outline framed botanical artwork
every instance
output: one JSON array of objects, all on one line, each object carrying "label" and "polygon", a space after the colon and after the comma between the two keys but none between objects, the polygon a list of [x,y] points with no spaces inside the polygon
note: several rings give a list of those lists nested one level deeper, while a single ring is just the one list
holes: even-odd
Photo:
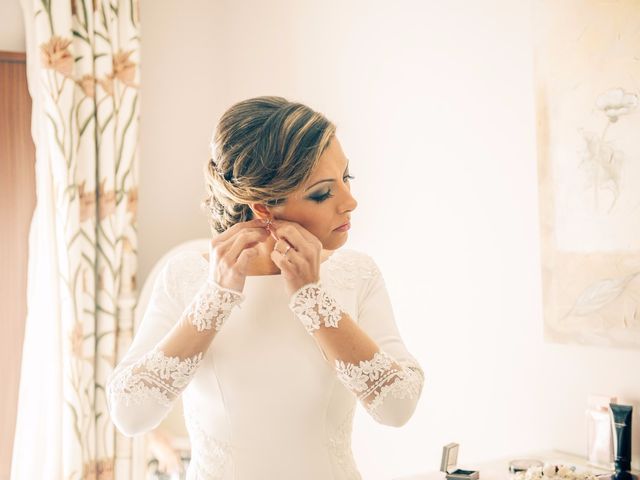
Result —
[{"label": "framed botanical artwork", "polygon": [[535,0],[533,5],[536,107],[544,317],[545,337],[548,341],[634,348],[640,347],[640,0]]}]

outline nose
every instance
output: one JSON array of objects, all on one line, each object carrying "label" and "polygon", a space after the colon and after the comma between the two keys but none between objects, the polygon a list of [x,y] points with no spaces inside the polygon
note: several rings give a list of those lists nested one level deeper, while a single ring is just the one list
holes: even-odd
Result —
[{"label": "nose", "polygon": [[357,207],[358,203],[351,193],[350,188],[346,187],[344,190],[344,199],[341,203],[341,213],[344,212],[353,211]]}]

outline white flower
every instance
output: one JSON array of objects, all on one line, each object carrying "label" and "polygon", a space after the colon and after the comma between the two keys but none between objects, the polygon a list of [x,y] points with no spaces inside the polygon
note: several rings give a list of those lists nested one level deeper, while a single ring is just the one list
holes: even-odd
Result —
[{"label": "white flower", "polygon": [[543,477],[542,467],[532,467],[528,469],[527,470],[525,476],[525,480],[539,480]]},{"label": "white flower", "polygon": [[608,90],[597,98],[596,102],[596,106],[608,116],[611,122],[616,122],[619,116],[627,114],[637,107],[638,103],[638,97],[634,94],[626,92],[621,88],[613,88]]},{"label": "white flower", "polygon": [[574,477],[573,472],[574,474],[574,470],[570,467],[565,465],[560,465],[562,466],[559,466],[557,474],[559,477],[573,479]]},{"label": "white flower", "polygon": [[556,467],[554,464],[546,463],[545,464],[543,468],[543,475],[547,477],[551,477],[555,475],[557,470],[556,471]]},{"label": "white flower", "polygon": [[596,475],[589,471],[577,472],[575,466],[565,465],[557,465],[549,463],[545,463],[543,467],[531,467],[525,472],[519,472],[515,475],[513,480],[596,480]]}]

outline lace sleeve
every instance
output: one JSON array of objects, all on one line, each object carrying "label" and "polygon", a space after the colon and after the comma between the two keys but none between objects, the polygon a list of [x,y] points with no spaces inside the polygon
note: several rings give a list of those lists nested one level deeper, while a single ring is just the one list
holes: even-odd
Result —
[{"label": "lace sleeve", "polygon": [[[358,326],[346,315],[334,298],[323,286],[321,282],[306,285],[292,295],[290,306],[310,334],[314,335],[321,328],[345,329],[344,354],[338,354],[334,361],[335,370],[339,379],[358,399],[372,417],[382,425],[403,426],[413,414],[424,384],[424,374],[420,365],[407,350],[397,329],[391,304],[382,275],[372,259],[367,256],[373,274],[364,289],[358,306]],[[367,352],[353,361],[354,352]]]},{"label": "lace sleeve", "polygon": [[112,420],[122,433],[128,436],[144,433],[156,427],[168,413],[173,402],[184,390],[195,373],[216,332],[221,329],[233,307],[244,300],[242,293],[225,288],[210,280],[204,281],[186,308],[181,308],[179,297],[170,287],[180,275],[180,260],[185,257],[179,256],[168,261],[156,280],[150,300],[139,328],[128,352],[111,375],[107,384],[107,399]]}]

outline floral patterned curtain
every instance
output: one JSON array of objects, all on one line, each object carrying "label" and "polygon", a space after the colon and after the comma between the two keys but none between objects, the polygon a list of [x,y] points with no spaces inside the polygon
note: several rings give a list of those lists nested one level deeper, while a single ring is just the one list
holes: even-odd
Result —
[{"label": "floral patterned curtain", "polygon": [[136,288],[137,250],[136,212],[138,185],[138,156],[140,29],[138,0],[21,0],[25,19],[28,83],[33,102],[32,133],[36,149],[36,187],[37,203],[30,230],[29,249],[28,312],[26,323],[17,424],[12,465],[12,479],[82,479],[131,478],[131,440],[119,435],[108,417],[104,382],[131,341]]}]

